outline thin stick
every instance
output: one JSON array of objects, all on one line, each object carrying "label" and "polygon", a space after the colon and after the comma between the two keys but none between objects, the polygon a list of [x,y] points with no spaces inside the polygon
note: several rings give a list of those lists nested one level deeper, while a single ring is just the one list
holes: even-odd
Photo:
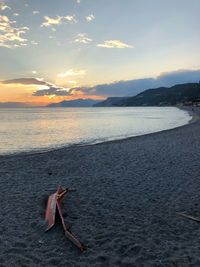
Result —
[{"label": "thin stick", "polygon": [[178,215],[185,217],[189,219],[200,223],[200,219],[192,216],[190,215],[184,214],[186,213],[181,213],[177,212]]},{"label": "thin stick", "polygon": [[84,245],[70,232],[72,231],[69,231],[69,226],[66,226],[66,225],[63,218],[62,213],[59,202],[57,200],[57,207],[61,221],[65,234],[65,236],[75,244],[82,252],[86,249]]}]

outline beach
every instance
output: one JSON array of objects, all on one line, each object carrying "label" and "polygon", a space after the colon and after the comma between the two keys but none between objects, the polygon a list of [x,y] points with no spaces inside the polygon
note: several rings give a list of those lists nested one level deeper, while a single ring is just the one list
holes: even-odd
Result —
[{"label": "beach", "polygon": [[[195,120],[189,124],[174,129],[142,136],[107,142],[101,144],[69,147],[42,153],[4,156],[0,156],[0,267],[12,266],[20,267],[31,266],[128,266],[200,266],[200,224],[176,214],[183,212],[200,218],[200,121],[197,117],[200,113],[199,108],[195,108]],[[52,230],[46,233],[44,219],[46,197],[56,191],[58,184],[77,189],[65,197],[63,208],[64,219],[71,227],[72,232],[88,247],[83,254],[64,236],[61,224],[56,224]]]}]

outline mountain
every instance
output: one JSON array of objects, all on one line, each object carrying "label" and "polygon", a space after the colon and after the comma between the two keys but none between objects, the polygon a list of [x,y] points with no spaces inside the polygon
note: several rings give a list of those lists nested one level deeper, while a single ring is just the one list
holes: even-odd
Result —
[{"label": "mountain", "polygon": [[[135,96],[127,98],[122,99],[118,101],[117,102],[115,97],[115,101],[109,100],[110,106],[168,106],[182,104],[187,105],[195,103],[200,103],[200,83],[187,83],[185,84],[180,84],[170,87],[162,87],[155,89],[149,89]],[[98,106],[104,106],[106,100],[104,101],[99,103]]]},{"label": "mountain", "polygon": [[128,99],[128,97],[108,97],[107,99],[98,103],[93,105],[95,107],[108,107],[118,105],[116,104],[124,100]]},{"label": "mountain", "polygon": [[117,105],[122,106],[166,106],[170,105],[187,104],[191,104],[195,102],[200,102],[200,83],[189,83],[187,84],[181,84],[173,86],[168,88],[166,87],[162,87],[155,89],[150,89],[143,92],[134,97],[132,97],[124,101],[121,101],[117,103]]},{"label": "mountain", "polygon": [[21,102],[0,102],[0,108],[21,108],[28,107],[30,106],[26,104]]},{"label": "mountain", "polygon": [[61,101],[63,102],[49,104],[47,107],[91,107],[95,104],[99,103],[100,102],[99,100],[85,99],[78,99],[74,100],[67,100]]}]

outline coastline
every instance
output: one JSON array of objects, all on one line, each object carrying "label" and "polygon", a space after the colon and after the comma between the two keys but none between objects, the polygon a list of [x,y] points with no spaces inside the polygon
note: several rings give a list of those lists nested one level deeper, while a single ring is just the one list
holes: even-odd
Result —
[{"label": "coastline", "polygon": [[[200,204],[199,200],[200,184],[199,180],[200,136],[200,130],[199,109],[193,111],[198,114],[189,124],[160,132],[119,140],[110,141],[93,145],[75,146],[35,154],[0,156],[0,206],[1,210],[0,219],[0,263],[1,267],[12,266],[98,266],[200,266],[199,248],[200,228],[199,224],[181,217],[177,216],[176,212],[184,212],[191,215],[200,217]],[[44,233],[44,201],[57,187],[58,182],[64,186],[76,188],[76,192],[70,194],[64,201],[63,211],[65,221],[72,227],[72,231],[87,245],[88,249],[83,255],[65,238],[61,227],[57,226],[48,233]]]},{"label": "coastline", "polygon": [[192,123],[198,121],[200,118],[200,107],[182,106],[184,107],[176,107],[182,110],[187,111],[192,117],[191,121],[189,122]]},{"label": "coastline", "polygon": [[137,138],[145,136],[152,135],[159,133],[170,131],[172,131],[177,128],[184,127],[189,124],[198,121],[200,118],[200,108],[197,107],[195,108],[188,106],[189,107],[184,106],[180,107],[181,106],[177,106],[175,107],[181,110],[186,111],[187,111],[191,117],[192,117],[190,121],[186,124],[169,129],[158,131],[156,132],[139,135],[133,136],[123,137],[118,139],[114,139],[102,141],[98,141],[93,143],[82,143],[67,145],[62,145],[58,147],[49,148],[43,149],[38,149],[29,151],[19,152],[15,152],[7,154],[0,154],[0,160],[2,156],[3,157],[16,157],[38,155],[46,153],[50,153],[54,151],[59,151],[64,149],[70,149],[74,147],[81,147],[97,145],[103,144],[105,143],[120,142],[124,140],[128,140],[133,138]]}]

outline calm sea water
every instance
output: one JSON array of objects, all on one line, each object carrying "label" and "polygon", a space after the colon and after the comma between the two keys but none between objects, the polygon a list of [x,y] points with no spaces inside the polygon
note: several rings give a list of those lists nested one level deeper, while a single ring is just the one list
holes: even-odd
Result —
[{"label": "calm sea water", "polygon": [[130,107],[126,108],[121,108],[40,108],[6,109],[0,109],[0,154],[6,154],[22,152],[43,150],[75,144],[92,143],[102,142],[104,141],[124,138],[132,136],[136,136],[173,128],[186,124],[191,118],[188,113],[173,107]]}]

